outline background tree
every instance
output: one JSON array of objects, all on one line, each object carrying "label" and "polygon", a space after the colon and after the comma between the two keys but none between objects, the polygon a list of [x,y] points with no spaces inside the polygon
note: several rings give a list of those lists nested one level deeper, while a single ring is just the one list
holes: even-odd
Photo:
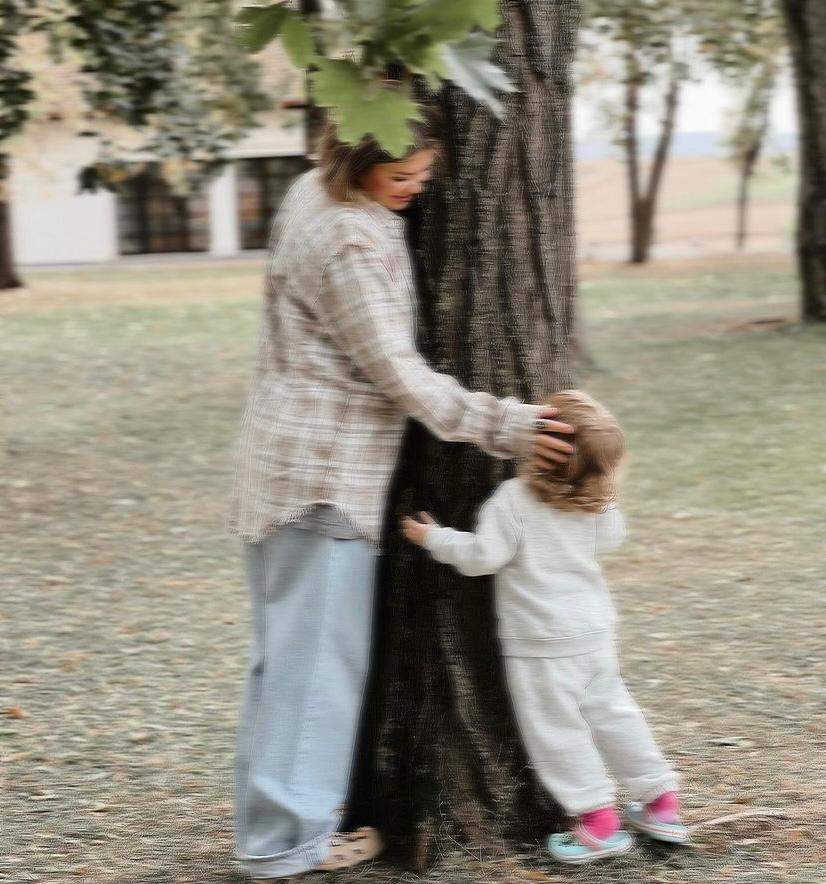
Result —
[{"label": "background tree", "polygon": [[[538,836],[556,827],[560,812],[529,775],[502,680],[489,578],[466,579],[405,545],[396,531],[401,515],[427,508],[442,522],[469,530],[478,506],[498,482],[512,475],[514,466],[494,461],[471,446],[445,446],[417,424],[409,425],[391,495],[386,524],[387,551],[380,576],[377,659],[361,771],[355,785],[355,818],[378,824],[408,862],[424,869],[443,839],[455,836],[475,844],[496,845],[502,838]],[[569,67],[575,38],[576,3],[505,3],[504,57],[520,92],[507,100],[507,116],[501,124],[458,89],[447,87],[440,100],[446,122],[446,163],[413,220],[412,235],[420,278],[422,350],[438,369],[454,374],[468,387],[533,400],[570,383],[567,353],[575,287]]]},{"label": "background tree", "polygon": [[[415,422],[408,429],[389,504],[379,592],[378,649],[361,773],[355,785],[356,816],[379,825],[417,868],[424,868],[444,836],[457,836],[475,844],[494,844],[507,836],[536,837],[554,828],[560,813],[529,775],[504,688],[496,640],[490,579],[469,579],[434,563],[398,537],[399,516],[427,508],[443,523],[469,529],[477,508],[497,482],[513,474],[513,466],[490,459],[471,446],[444,445]],[[439,97],[445,123],[445,158],[434,184],[413,219],[412,236],[420,279],[422,350],[435,366],[458,377],[467,387],[533,400],[570,383],[567,352],[575,288],[570,70],[576,37],[577,3],[521,1],[503,4],[505,19],[500,56],[519,92],[507,98],[505,118],[500,122],[464,92],[449,85]]]},{"label": "background tree", "polygon": [[[416,112],[402,103],[438,85],[440,75],[453,81],[429,97],[439,103],[444,121],[444,154],[433,185],[409,220],[420,293],[420,345],[431,363],[471,387],[533,400],[570,383],[567,353],[575,286],[570,72],[580,8],[574,0],[506,0],[497,62],[507,70],[507,80],[489,59],[492,41],[473,27],[494,28],[500,18],[495,0],[458,0],[454,3],[356,0],[340,4],[339,32],[347,62],[313,59],[322,75],[313,77],[316,98],[330,106],[345,138],[352,141],[370,131],[398,154],[410,142],[399,123]],[[468,579],[434,563],[399,539],[398,516],[425,508],[450,525],[471,527],[476,509],[497,482],[513,473],[513,466],[487,457],[470,445],[443,445],[416,423],[409,424],[390,497],[380,578],[376,657],[362,748],[351,801],[351,821],[377,823],[397,850],[418,868],[425,868],[442,836],[462,837],[474,843],[497,844],[502,836],[542,834],[558,823],[558,810],[528,774],[501,676],[489,579]],[[387,74],[390,67],[401,79],[389,92],[370,80]],[[399,102],[386,113],[376,113],[374,102]],[[243,17],[249,28],[265,14],[246,12]],[[519,88],[500,99],[494,87]],[[337,82],[327,82],[323,71],[335,70]]]},{"label": "background tree", "polygon": [[[79,58],[91,119],[86,134],[96,134],[101,146],[100,160],[84,172],[82,185],[90,190],[99,185],[116,188],[125,178],[141,170],[134,157],[141,156],[159,167],[159,171],[175,191],[182,194],[197,188],[225,162],[227,150],[255,124],[255,113],[270,105],[258,88],[258,68],[239,49],[234,38],[233,3],[228,0],[181,0],[145,3],[141,0],[71,0],[62,19],[50,22],[52,34],[67,34],[57,46],[67,46]],[[129,128],[112,131],[111,122],[123,123]]]},{"label": "background tree", "polygon": [[[595,49],[605,70],[607,50],[609,75],[615,75],[622,86],[622,98],[615,106],[604,109],[608,124],[623,152],[628,179],[631,242],[629,260],[634,263],[644,263],[649,259],[655,231],[654,226],[658,199],[676,125],[681,89],[689,77],[688,53],[695,4],[688,0],[586,0],[589,33],[596,37]],[[652,157],[646,169],[639,134],[639,124],[644,98],[653,91],[658,94],[661,107],[661,122]]]},{"label": "background tree", "polygon": [[805,321],[826,321],[826,5],[820,0],[782,0],[797,88],[800,135],[800,183],[798,229],[798,255],[802,286],[802,311]]},{"label": "background tree", "polygon": [[737,220],[735,242],[737,249],[744,249],[746,242],[750,185],[765,146],[769,128],[771,103],[775,90],[779,65],[775,62],[767,60],[744,74],[744,80],[740,87],[741,98],[735,123],[727,138],[728,155],[738,169]]},{"label": "background tree", "polygon": [[[17,1],[0,4],[4,14],[0,36],[1,59],[20,58],[21,40],[37,33],[47,40],[54,58],[63,62],[80,85],[85,105],[82,117],[82,133],[99,140],[99,159],[81,173],[81,186],[87,190],[102,186],[114,189],[142,169],[142,163],[156,163],[161,173],[178,193],[196,187],[220,166],[230,145],[254,125],[254,114],[268,105],[257,87],[257,66],[241,52],[233,38],[232,4],[226,0],[49,0],[38,3]],[[0,114],[0,176],[9,172],[3,145],[22,129],[35,93],[22,59],[17,70],[3,65],[0,80],[4,108]],[[6,202],[0,202],[0,288],[15,282]]]},{"label": "background tree", "polygon": [[747,214],[750,184],[764,149],[769,127],[772,100],[776,92],[777,82],[786,60],[786,34],[777,0],[714,0],[704,6],[704,13],[697,23],[701,52],[737,95],[737,114],[727,138],[728,153],[738,169],[739,181],[737,207],[738,216],[736,242],[738,248],[744,248],[747,234]]},{"label": "background tree", "polygon": [[6,146],[9,140],[21,130],[28,116],[28,106],[34,96],[30,83],[31,77],[29,73],[17,66],[18,40],[26,25],[26,4],[15,0],[1,0],[0,5],[0,289],[16,288],[21,284],[14,268],[11,241],[11,221],[8,191],[9,159]]}]

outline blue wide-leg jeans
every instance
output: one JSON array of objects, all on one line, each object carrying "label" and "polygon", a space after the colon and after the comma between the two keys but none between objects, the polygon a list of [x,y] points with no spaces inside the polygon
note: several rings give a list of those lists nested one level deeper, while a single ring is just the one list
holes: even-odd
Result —
[{"label": "blue wide-leg jeans", "polygon": [[349,782],[370,654],[377,549],[364,539],[341,539],[301,528],[285,527],[260,543],[244,543],[250,585],[253,631],[247,680],[238,735],[236,763],[236,852],[244,870],[254,877],[282,877],[304,872],[325,859],[331,834],[340,826]]}]

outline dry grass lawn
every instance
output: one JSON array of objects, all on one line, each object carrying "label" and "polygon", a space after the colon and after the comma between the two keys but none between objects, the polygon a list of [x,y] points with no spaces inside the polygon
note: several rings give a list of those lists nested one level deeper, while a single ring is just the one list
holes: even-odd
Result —
[{"label": "dry grass lawn", "polygon": [[[261,264],[158,263],[118,268],[31,273],[28,291],[5,295],[0,309],[3,430],[0,488],[2,679],[0,686],[0,761],[4,773],[0,865],[1,881],[241,884],[231,856],[232,745],[249,623],[237,546],[222,530],[233,442],[255,343]],[[646,270],[586,264],[582,292],[595,368],[582,381],[620,414],[628,429],[633,458],[625,496],[633,539],[607,566],[622,615],[624,672],[666,750],[682,772],[686,819],[697,827],[693,849],[670,851],[641,846],[624,859],[579,871],[556,868],[535,844],[522,846],[518,857],[498,858],[483,847],[445,844],[442,861],[424,878],[385,866],[317,881],[343,882],[688,882],[819,882],[824,880],[823,637],[826,330],[796,325],[796,283],[786,258],[664,263]]]}]

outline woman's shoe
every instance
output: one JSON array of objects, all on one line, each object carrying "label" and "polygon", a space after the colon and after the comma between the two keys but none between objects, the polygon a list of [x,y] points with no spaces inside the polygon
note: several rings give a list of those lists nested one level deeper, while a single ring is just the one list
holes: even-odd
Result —
[{"label": "woman's shoe", "polygon": [[631,827],[653,839],[674,844],[685,844],[690,840],[688,829],[679,820],[670,822],[660,819],[643,804],[639,803],[632,803],[626,809],[626,817]]},{"label": "woman's shoe", "polygon": [[313,869],[313,871],[335,871],[345,869],[373,859],[381,853],[384,846],[377,830],[370,827],[363,827],[351,832],[342,832],[336,833],[331,837],[329,853],[324,861]]},{"label": "woman's shoe", "polygon": [[[327,857],[323,862],[307,870],[307,872],[322,872],[343,870],[373,859],[380,854],[384,846],[376,828],[364,827],[351,832],[338,832],[331,836]],[[279,884],[284,878],[253,878],[251,884]]]},{"label": "woman's shoe", "polygon": [[548,850],[553,858],[560,862],[568,864],[583,864],[626,853],[633,846],[633,840],[627,832],[620,830],[602,841],[589,833],[581,825],[569,832],[556,834],[549,836],[547,843]]}]

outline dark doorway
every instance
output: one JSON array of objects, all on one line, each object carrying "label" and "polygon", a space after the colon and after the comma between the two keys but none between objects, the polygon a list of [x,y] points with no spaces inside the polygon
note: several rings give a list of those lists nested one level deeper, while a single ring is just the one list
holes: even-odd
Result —
[{"label": "dark doorway", "polygon": [[309,168],[311,164],[304,155],[245,159],[237,162],[238,203],[241,249],[264,249],[267,245],[272,218],[288,188],[296,177]]},{"label": "dark doorway", "polygon": [[119,250],[123,255],[174,252],[207,252],[209,245],[209,210],[206,194],[198,193],[185,197],[177,196],[155,168],[150,167],[125,183],[118,195],[117,206]]}]

